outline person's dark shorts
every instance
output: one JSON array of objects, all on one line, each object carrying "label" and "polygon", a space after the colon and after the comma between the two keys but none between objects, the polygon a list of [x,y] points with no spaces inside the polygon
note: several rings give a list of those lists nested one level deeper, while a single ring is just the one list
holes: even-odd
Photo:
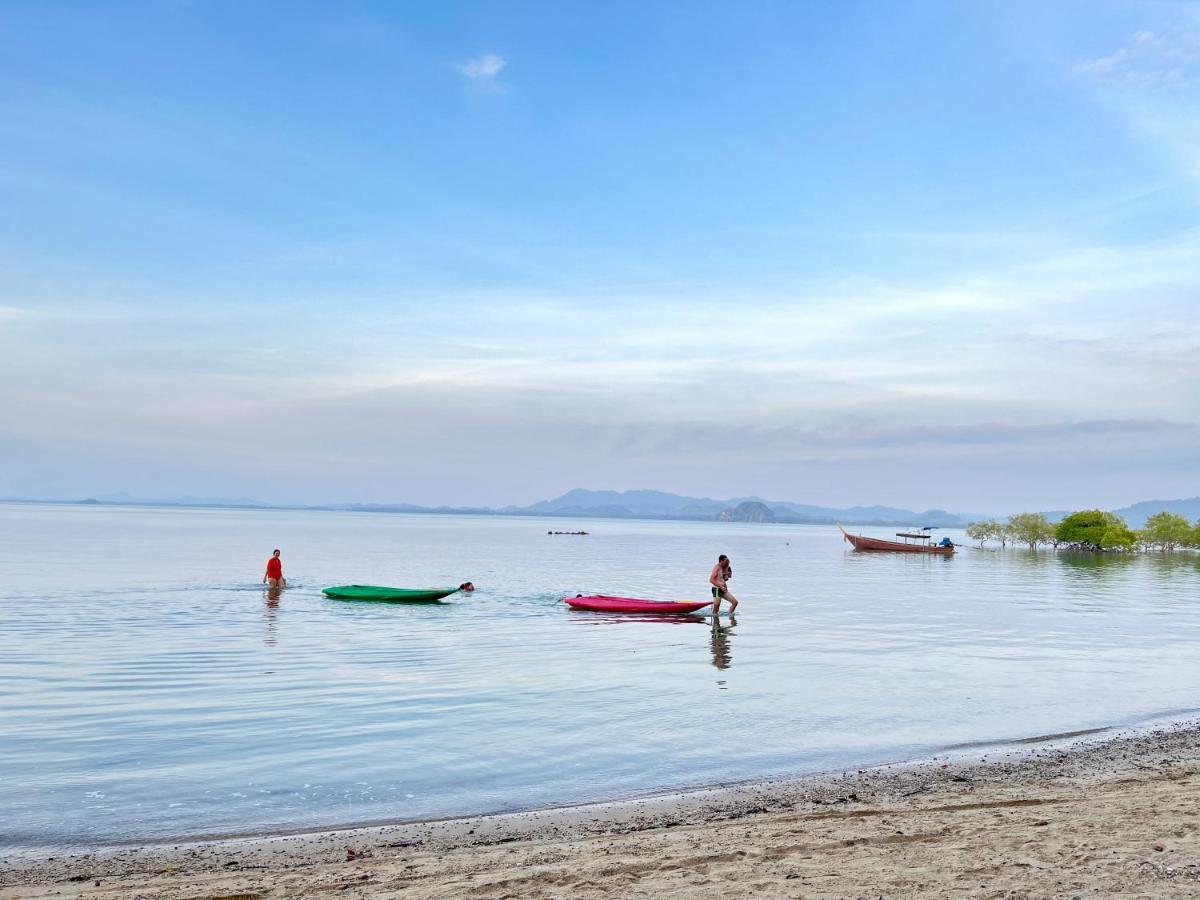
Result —
[{"label": "person's dark shorts", "polygon": [[725,599],[726,593],[725,589],[722,589],[712,585],[711,591],[714,599]]}]

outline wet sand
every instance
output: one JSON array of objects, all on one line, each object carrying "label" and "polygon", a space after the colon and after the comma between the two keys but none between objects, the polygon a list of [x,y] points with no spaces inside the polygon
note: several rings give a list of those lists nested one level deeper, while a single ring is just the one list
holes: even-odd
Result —
[{"label": "wet sand", "polygon": [[12,855],[0,859],[0,897],[242,898],[314,896],[432,898],[629,897],[703,898],[776,897],[1200,897],[1200,812],[1195,799],[1200,780],[1200,721],[1157,728],[1000,750],[982,748],[911,764],[588,807],[277,837],[153,845],[42,857]]}]

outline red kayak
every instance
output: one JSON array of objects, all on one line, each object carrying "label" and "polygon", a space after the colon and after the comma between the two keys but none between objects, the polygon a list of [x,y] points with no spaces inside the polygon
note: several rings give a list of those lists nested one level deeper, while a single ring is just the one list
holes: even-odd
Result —
[{"label": "red kayak", "polygon": [[565,598],[564,602],[576,609],[606,612],[639,613],[663,613],[682,614],[691,613],[711,605],[711,601],[700,602],[686,601],[660,601],[599,595]]}]

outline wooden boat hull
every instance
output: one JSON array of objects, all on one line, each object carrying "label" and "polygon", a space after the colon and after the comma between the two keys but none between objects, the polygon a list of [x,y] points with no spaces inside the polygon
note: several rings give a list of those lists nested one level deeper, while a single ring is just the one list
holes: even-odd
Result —
[{"label": "wooden boat hull", "polygon": [[933,554],[947,556],[952,555],[956,548],[952,546],[948,547],[926,544],[907,543],[882,539],[849,534],[846,530],[839,525],[844,538],[848,542],[857,550],[864,551],[880,551]]}]

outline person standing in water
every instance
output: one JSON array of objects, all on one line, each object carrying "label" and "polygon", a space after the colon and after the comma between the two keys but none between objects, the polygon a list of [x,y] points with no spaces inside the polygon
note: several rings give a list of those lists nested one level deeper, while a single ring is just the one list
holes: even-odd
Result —
[{"label": "person standing in water", "polygon": [[719,614],[721,600],[726,599],[730,601],[730,615],[737,609],[738,601],[728,590],[728,580],[733,576],[729,560],[726,555],[721,554],[710,575],[710,584],[712,588],[713,603],[712,605],[714,617]]},{"label": "person standing in water", "polygon": [[263,582],[271,588],[279,588],[286,587],[286,580],[283,576],[282,570],[282,566],[279,549],[275,549],[271,557],[267,562]]}]

